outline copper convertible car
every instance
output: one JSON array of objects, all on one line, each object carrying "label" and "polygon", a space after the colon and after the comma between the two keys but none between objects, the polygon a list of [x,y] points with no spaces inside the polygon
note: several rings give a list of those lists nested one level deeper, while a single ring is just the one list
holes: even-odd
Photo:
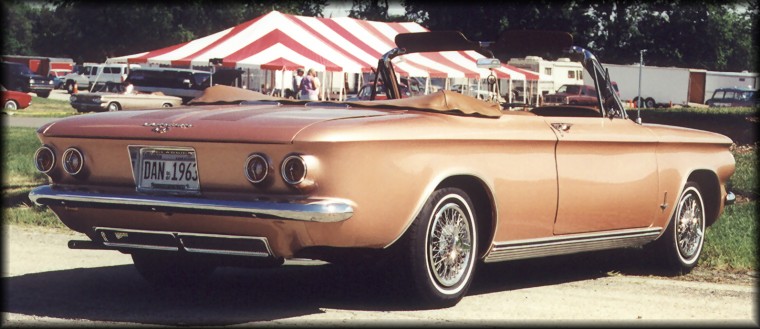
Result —
[{"label": "copper convertible car", "polygon": [[[594,78],[600,104],[594,107],[541,107],[528,111],[505,111],[498,105],[449,91],[400,99],[391,59],[405,53],[461,49],[490,52],[456,32],[428,32],[398,35],[397,47],[383,56],[378,63],[378,78],[387,82],[389,100],[321,103],[281,99],[227,86],[213,86],[188,106],[169,111],[159,110],[115,112],[65,118],[38,128],[42,147],[35,153],[35,166],[50,177],[50,184],[33,189],[29,197],[38,204],[49,206],[70,229],[86,234],[90,240],[70,240],[69,248],[118,250],[130,254],[141,276],[158,285],[207,278],[217,265],[275,266],[290,258],[308,258],[339,262],[367,257],[378,262],[391,260],[397,281],[424,305],[439,307],[456,304],[468,291],[477,264],[632,246],[653,247],[665,267],[682,274],[696,266],[702,248],[706,226],[715,222],[734,197],[725,186],[735,167],[728,137],[691,129],[641,123],[630,119],[610,85],[608,75],[591,53],[560,38],[551,43],[569,51]],[[520,46],[520,38],[505,37],[491,48]]]}]

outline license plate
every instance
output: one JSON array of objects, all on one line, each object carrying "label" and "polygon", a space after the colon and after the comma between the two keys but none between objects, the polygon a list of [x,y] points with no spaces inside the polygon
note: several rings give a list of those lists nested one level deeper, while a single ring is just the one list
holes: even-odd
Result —
[{"label": "license plate", "polygon": [[139,162],[138,191],[148,192],[155,191],[184,194],[194,194],[200,192],[200,184],[197,167],[196,156],[194,149],[170,148],[144,148],[140,150]]}]

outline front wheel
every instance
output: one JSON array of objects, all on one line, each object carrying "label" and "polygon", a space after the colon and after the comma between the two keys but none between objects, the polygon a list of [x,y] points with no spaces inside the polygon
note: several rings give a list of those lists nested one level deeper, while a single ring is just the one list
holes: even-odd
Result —
[{"label": "front wheel", "polygon": [[44,98],[48,98],[51,92],[52,91],[39,91],[41,92],[37,92],[37,96]]},{"label": "front wheel", "polygon": [[162,107],[165,108],[171,108],[172,106],[173,105],[169,103],[166,103],[162,104]]},{"label": "front wheel", "polygon": [[704,204],[698,183],[688,182],[685,186],[676,206],[675,212],[665,232],[653,245],[654,251],[667,272],[674,274],[687,274],[696,266],[704,243],[706,223]]},{"label": "front wheel", "polygon": [[405,237],[405,247],[398,251],[403,252],[403,266],[409,273],[408,279],[413,286],[409,288],[424,306],[447,307],[457,304],[466,294],[471,284],[477,256],[477,240],[476,219],[471,200],[463,190],[450,187],[436,190],[429,198],[421,211],[408,230]]},{"label": "front wheel", "polygon": [[107,110],[110,111],[117,111],[121,110],[121,108],[119,104],[115,102],[112,102],[107,105]]},{"label": "front wheel", "polygon": [[19,105],[13,100],[7,100],[4,104],[4,109],[6,110],[15,111],[19,109]]}]

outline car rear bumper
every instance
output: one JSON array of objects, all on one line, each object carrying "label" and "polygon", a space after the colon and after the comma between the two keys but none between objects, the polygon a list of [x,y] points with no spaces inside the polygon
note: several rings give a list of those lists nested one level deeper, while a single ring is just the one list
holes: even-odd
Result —
[{"label": "car rear bumper", "polygon": [[161,212],[190,213],[194,214],[205,213],[253,218],[265,218],[311,222],[338,222],[346,220],[353,216],[354,209],[347,200],[333,199],[310,199],[255,201],[223,200],[194,197],[167,196],[163,195],[125,194],[106,193],[88,190],[79,190],[60,188],[49,185],[34,188],[29,195],[30,200],[40,205],[76,207],[83,208],[101,208]]}]

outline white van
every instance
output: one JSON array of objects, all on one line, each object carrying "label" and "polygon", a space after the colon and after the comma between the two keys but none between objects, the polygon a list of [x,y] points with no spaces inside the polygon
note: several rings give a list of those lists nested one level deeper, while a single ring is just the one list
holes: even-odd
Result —
[{"label": "white van", "polygon": [[65,87],[70,94],[76,89],[84,89],[91,90],[94,85],[103,85],[108,82],[115,83],[120,83],[125,81],[128,76],[131,69],[137,68],[141,65],[133,64],[99,64],[85,63],[85,65],[76,68],[75,71],[63,77]]}]

